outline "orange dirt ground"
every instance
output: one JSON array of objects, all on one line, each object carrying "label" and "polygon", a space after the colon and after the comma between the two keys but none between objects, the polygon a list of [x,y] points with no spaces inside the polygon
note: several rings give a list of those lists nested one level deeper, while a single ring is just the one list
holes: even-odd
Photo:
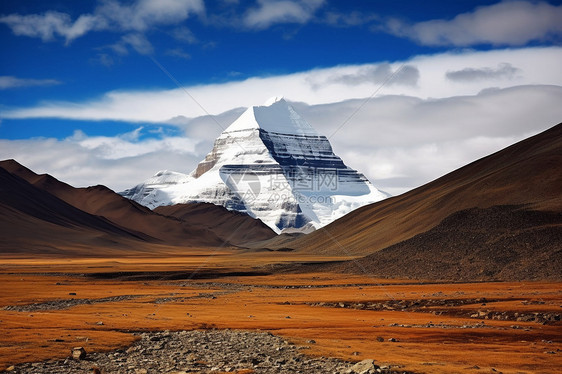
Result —
[{"label": "orange dirt ground", "polygon": [[[131,344],[135,339],[131,332],[148,330],[225,329],[267,330],[296,344],[309,347],[301,351],[311,355],[330,356],[355,361],[373,357],[379,365],[391,364],[416,373],[559,373],[562,366],[562,325],[561,321],[544,323],[474,318],[468,316],[479,311],[562,314],[562,283],[543,283],[537,282],[440,284],[411,281],[383,280],[362,276],[323,273],[217,277],[213,279],[150,280],[94,279],[83,275],[89,273],[128,271],[180,271],[225,270],[247,270],[252,266],[278,262],[288,258],[287,254],[265,253],[232,253],[227,250],[216,251],[210,258],[208,250],[166,258],[135,257],[111,259],[30,259],[2,258],[0,268],[0,370],[17,363],[67,357],[72,347],[83,346],[89,351],[111,350]],[[338,307],[339,303],[388,302],[390,306],[400,300],[448,300],[450,305],[428,306],[417,311],[404,311],[400,309],[366,310]],[[123,295],[132,296],[122,300],[78,305],[60,310],[13,311],[4,307],[68,299],[96,299]],[[486,298],[485,302],[457,305],[450,300]],[[302,256],[298,261],[327,259]],[[336,303],[336,307],[310,304]]]}]

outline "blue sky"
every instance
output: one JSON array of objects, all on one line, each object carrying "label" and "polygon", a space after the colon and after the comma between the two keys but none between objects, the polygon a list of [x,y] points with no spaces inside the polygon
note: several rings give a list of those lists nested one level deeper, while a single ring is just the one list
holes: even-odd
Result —
[{"label": "blue sky", "polygon": [[[28,79],[45,80],[45,86],[1,92],[2,105],[13,106],[32,105],[42,100],[88,99],[115,89],[145,89],[174,87],[174,83],[155,65],[147,55],[154,57],[184,85],[218,83],[258,76],[277,75],[339,65],[403,60],[415,55],[447,50],[449,46],[425,46],[408,39],[377,30],[385,20],[394,18],[415,22],[438,18],[448,19],[474,9],[475,1],[434,2],[402,1],[340,1],[324,2],[315,10],[302,9],[303,17],[311,17],[305,22],[295,15],[284,21],[273,18],[264,24],[246,25],[243,19],[253,9],[259,9],[259,5],[251,1],[230,2],[226,1],[204,2],[205,11],[189,10],[183,18],[158,21],[146,18],[136,29],[126,24],[88,32],[70,39],[56,31],[39,33],[32,37],[14,34],[15,22],[9,22],[10,15],[45,17],[48,12],[69,15],[69,25],[85,14],[95,14],[97,8],[103,6],[104,2],[62,1],[24,1],[2,2],[3,25],[0,30],[4,58],[0,66],[3,74]],[[134,36],[146,45],[136,47],[122,40]],[[191,9],[188,5],[199,1],[185,1],[186,8]],[[121,2],[133,7],[135,2]],[[483,43],[479,48],[491,48]]]},{"label": "blue sky", "polygon": [[[14,158],[39,172],[47,172],[78,187],[101,183],[117,190],[132,186],[163,168],[189,173],[212,146],[212,141],[246,106],[262,104],[269,96],[284,95],[316,129],[328,136],[360,105],[363,111],[330,139],[336,152],[351,166],[365,173],[377,186],[392,193],[404,192],[510,143],[551,127],[562,119],[559,102],[562,86],[562,6],[559,1],[368,1],[288,0],[226,1],[175,0],[21,1],[0,2],[0,33],[2,56],[0,63],[0,158]],[[367,106],[360,103],[373,95]],[[217,116],[212,122],[206,114]]]}]

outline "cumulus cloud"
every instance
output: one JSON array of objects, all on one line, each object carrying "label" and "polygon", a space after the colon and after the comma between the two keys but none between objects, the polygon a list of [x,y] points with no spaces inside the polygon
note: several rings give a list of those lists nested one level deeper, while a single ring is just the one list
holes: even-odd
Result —
[{"label": "cumulus cloud", "polygon": [[[393,194],[398,194],[426,183],[468,163],[555,125],[562,117],[562,86],[528,85],[487,91],[476,95],[435,99],[406,96],[386,96],[376,97],[369,101],[348,121],[351,115],[365,101],[360,99],[315,105],[292,103],[296,110],[321,133],[329,137],[334,150],[348,165],[362,172],[379,188]],[[116,137],[89,136],[79,131],[67,139],[0,140],[0,159],[13,158],[38,172],[47,172],[75,186],[86,186],[100,183],[118,191],[131,187],[160,170],[166,169],[187,173],[191,172],[210,150],[215,137],[241,113],[243,109],[234,109],[213,118],[206,116],[189,119],[177,116],[172,122],[183,130],[183,136],[145,138],[149,128],[138,127],[130,132]],[[344,127],[336,131],[344,122]]]},{"label": "cumulus cloud", "polygon": [[321,133],[329,137],[335,152],[343,159],[346,164],[361,171],[378,187],[392,194],[398,194],[426,183],[466,164],[559,123],[562,117],[562,108],[557,104],[562,98],[562,86],[534,86],[528,85],[488,91],[476,95],[452,97],[437,99],[423,99],[405,96],[386,96],[374,98],[368,102],[348,121],[352,113],[362,104],[364,100],[353,100],[314,106],[294,104],[296,110]]},{"label": "cumulus cloud", "polygon": [[[460,53],[450,53],[428,56],[417,56],[405,62],[342,66],[308,71],[279,76],[259,77],[225,83],[185,87],[185,91],[179,88],[147,91],[111,91],[98,98],[82,102],[44,102],[29,108],[5,108],[0,114],[0,118],[59,118],[89,120],[113,120],[135,122],[163,122],[178,116],[193,118],[209,113],[218,114],[236,108],[260,104],[272,96],[285,95],[292,100],[313,104],[331,103],[353,98],[370,97],[375,91],[379,95],[404,95],[422,98],[441,98],[464,95],[474,95],[490,87],[489,80],[475,79],[459,83],[446,77],[446,71],[461,71],[469,66],[496,66],[505,63],[520,70],[515,77],[495,76],[493,87],[504,88],[516,85],[535,84],[562,85],[562,69],[559,63],[562,59],[562,47],[528,48],[514,50],[500,50],[481,52],[467,51]],[[402,84],[393,84],[392,80],[382,87],[379,79],[386,72],[395,72],[401,65],[413,67],[395,78]],[[184,92],[189,92],[196,102]]]},{"label": "cumulus cloud", "polygon": [[482,44],[519,46],[534,41],[543,41],[553,37],[559,39],[562,35],[562,5],[552,5],[545,2],[517,1],[504,1],[493,5],[477,7],[474,11],[457,15],[453,20],[438,19],[411,24],[400,20],[394,19],[387,23],[385,30],[397,36],[409,38],[423,45],[438,46],[468,46]]},{"label": "cumulus cloud", "polygon": [[131,132],[114,137],[99,136],[89,137],[84,133],[79,130],[75,131],[74,135],[65,141],[74,143],[86,150],[94,152],[97,158],[109,160],[140,156],[150,153],[165,151],[181,154],[195,154],[195,147],[199,141],[186,137],[165,137],[160,139],[150,138],[145,140],[139,141],[139,137],[143,128],[139,127]]},{"label": "cumulus cloud", "polygon": [[454,81],[461,81],[459,82],[478,80],[483,80],[504,79],[502,78],[512,79],[521,70],[508,63],[501,63],[495,68],[486,67],[480,68],[465,68],[461,70],[453,71],[448,71],[446,74],[447,79]]},{"label": "cumulus cloud", "polygon": [[48,11],[42,14],[31,14],[27,15],[13,14],[1,16],[0,21],[12,29],[13,34],[40,38],[44,41],[50,41],[60,37],[64,38],[67,43],[91,31],[112,30],[131,32],[142,32],[155,25],[163,25],[176,24],[186,19],[193,13],[203,13],[205,4],[200,0],[137,0],[131,3],[123,4],[114,0],[106,0],[96,7],[92,14],[81,14],[74,22],[69,14],[53,11]]},{"label": "cumulus cloud", "polygon": [[72,137],[61,140],[49,138],[39,138],[24,140],[0,140],[0,159],[12,158],[39,173],[48,173],[76,187],[104,184],[116,191],[124,190],[148,178],[158,171],[168,169],[188,173],[201,157],[194,149],[199,141],[186,137],[167,137],[138,140],[142,127],[129,133],[114,137],[90,136],[78,130]]},{"label": "cumulus cloud", "polygon": [[324,4],[324,0],[270,0],[258,0],[258,6],[247,11],[244,17],[243,22],[246,27],[257,29],[264,29],[269,27],[274,24],[283,23],[296,23],[300,24],[305,23],[311,19],[316,11]]},{"label": "cumulus cloud", "polygon": [[[249,105],[261,104],[269,97],[283,94],[292,101],[295,109],[321,133],[329,137],[335,151],[350,166],[364,173],[380,188],[392,194],[397,194],[425,183],[474,160],[558,123],[562,117],[562,71],[559,63],[562,59],[562,47],[477,52],[469,51],[428,56],[417,56],[408,61],[389,63],[390,71],[395,71],[404,64],[416,68],[419,75],[416,85],[387,85],[372,99],[365,101],[381,84],[357,80],[334,82],[334,77],[357,77],[376,70],[381,64],[333,67],[280,76],[185,88],[214,117],[208,115],[180,89],[153,91],[112,91],[93,101],[75,102],[46,102],[30,108],[3,108],[0,117],[14,119],[50,117],[86,120],[116,120],[142,123],[145,128],[132,124],[132,132],[116,137],[93,137],[79,133],[67,139],[0,140],[0,159],[14,158],[38,172],[47,172],[76,186],[103,183],[116,190],[123,190],[149,177],[162,168],[189,173],[211,148],[213,140]],[[182,137],[148,133],[165,123],[181,130]],[[446,72],[463,72],[474,79],[453,81],[446,76]],[[467,72],[493,76],[493,90],[488,79],[476,79]],[[520,69],[512,76],[508,73],[512,69]]]},{"label": "cumulus cloud", "polygon": [[63,83],[59,81],[54,79],[40,79],[20,78],[12,76],[0,76],[0,90],[4,90],[14,88],[26,87],[41,86],[47,86],[58,85]]}]

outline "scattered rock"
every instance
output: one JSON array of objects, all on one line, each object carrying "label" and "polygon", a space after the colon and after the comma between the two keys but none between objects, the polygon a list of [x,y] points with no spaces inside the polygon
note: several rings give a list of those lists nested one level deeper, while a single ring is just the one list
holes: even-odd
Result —
[{"label": "scattered rock", "polygon": [[374,364],[374,360],[370,359],[366,359],[364,360],[359,362],[352,366],[346,373],[351,374],[373,374],[377,373],[377,369],[381,369],[378,366]]},{"label": "scattered rock", "polygon": [[[52,300],[44,302],[21,305],[8,305],[1,309],[5,310],[24,312],[40,311],[51,310],[58,310],[67,309],[79,305],[86,305],[109,302],[115,302],[142,297],[144,295],[122,295],[116,296],[95,299],[78,299],[76,298]],[[76,295],[75,291],[68,294],[71,295]]]},{"label": "scattered rock", "polygon": [[82,347],[76,347],[72,349],[72,358],[76,360],[82,360],[86,358],[86,350]]},{"label": "scattered rock", "polygon": [[159,373],[178,374],[195,373],[206,374],[233,373],[276,374],[292,373],[311,374],[340,373],[365,374],[383,373],[387,374],[406,373],[404,370],[396,371],[388,367],[379,367],[369,359],[356,364],[329,357],[311,357],[304,354],[304,350],[268,332],[256,332],[208,329],[209,330],[172,332],[166,331],[137,333],[138,340],[130,347],[102,353],[88,352],[82,347],[71,349],[72,357],[65,360],[53,360],[37,363],[27,363],[16,365],[13,371],[19,374],[85,373],[102,374],[146,374]]}]

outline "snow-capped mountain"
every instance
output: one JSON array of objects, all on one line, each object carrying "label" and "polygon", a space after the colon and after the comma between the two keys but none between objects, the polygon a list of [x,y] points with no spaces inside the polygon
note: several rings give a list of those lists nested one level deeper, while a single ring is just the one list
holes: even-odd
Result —
[{"label": "snow-capped mountain", "polygon": [[363,205],[384,199],[387,195],[376,189],[365,176],[346,166],[340,158],[334,154],[327,138],[319,134],[282,98],[274,97],[263,105],[250,107],[216,139],[212,150],[190,175],[167,171],[161,171],[143,183],[121,193],[122,195],[150,208],[159,206],[190,202],[208,202],[224,206],[231,210],[241,211],[261,220],[278,233],[285,229],[298,229],[306,231],[321,227]]}]

